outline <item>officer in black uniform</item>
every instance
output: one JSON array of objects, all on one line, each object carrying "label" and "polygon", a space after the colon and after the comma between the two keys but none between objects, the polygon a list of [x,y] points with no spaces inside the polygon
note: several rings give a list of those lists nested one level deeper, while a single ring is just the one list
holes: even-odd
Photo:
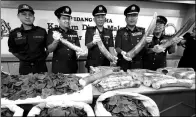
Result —
[{"label": "officer in black uniform", "polygon": [[184,67],[193,68],[196,72],[196,56],[193,54],[195,53],[194,50],[196,50],[196,37],[195,39],[196,31],[196,27],[194,26],[192,30],[192,32],[188,32],[183,36],[183,40],[180,41],[178,45],[184,47],[184,50],[183,55],[180,59],[178,66],[179,67]]},{"label": "officer in black uniform", "polygon": [[53,31],[57,31],[61,33],[64,39],[70,42],[75,45],[80,47],[80,44],[77,32],[69,28],[70,26],[70,22],[72,18],[71,15],[72,11],[70,7],[68,6],[63,6],[59,8],[54,12],[54,13],[58,19],[59,25],[59,27],[51,29],[48,32],[48,38],[47,43],[49,52],[53,52],[52,65],[52,72],[55,73],[65,73],[63,74],[72,73],[76,73],[78,68],[77,60],[77,56],[75,51],[71,49],[58,40],[55,40],[53,37]]},{"label": "officer in black uniform", "polygon": [[167,38],[165,34],[164,36],[165,25],[167,24],[167,20],[166,17],[159,15],[158,17],[157,15],[157,20],[156,27],[153,33],[152,41],[146,45],[144,54],[143,59],[143,61],[144,65],[143,65],[145,69],[156,70],[156,69],[166,67],[166,59],[167,51],[170,54],[175,52],[176,45],[173,45],[165,49],[163,48],[158,49],[154,49],[155,44],[156,45],[159,45],[166,42],[167,40]]},{"label": "officer in black uniform", "polygon": [[[114,43],[113,37],[112,30],[105,28],[104,29],[104,24],[106,20],[105,15],[106,17],[107,11],[107,10],[103,5],[99,5],[93,10],[92,14],[94,17],[94,21],[96,24],[96,26],[94,27],[88,27],[86,31],[85,38],[85,45],[87,46],[88,50],[88,54],[87,58],[86,67],[88,70],[89,71],[90,66],[95,66],[93,67],[100,66],[110,66],[110,62],[103,54],[99,49],[97,43],[97,42],[102,41],[107,50],[114,56],[115,56]],[[97,29],[100,35],[96,35],[95,33]]]},{"label": "officer in black uniform", "polygon": [[131,5],[125,9],[124,14],[126,17],[125,21],[126,19],[127,26],[117,31],[117,34],[115,40],[115,45],[116,51],[118,54],[118,61],[117,65],[121,67],[124,71],[128,71],[126,70],[129,69],[142,68],[142,56],[143,50],[131,60],[125,56],[127,53],[128,52],[134,48],[139,42],[142,38],[145,33],[145,28],[139,27],[136,26],[137,21],[138,17],[138,13],[140,12],[140,7],[134,4],[132,5]]},{"label": "officer in black uniform", "polygon": [[8,43],[9,51],[20,60],[20,64],[19,71],[20,74],[25,75],[31,73],[36,73],[47,72],[47,69],[45,61],[48,55],[48,53],[46,50],[47,47],[46,44],[47,33],[45,29],[41,28],[42,27],[34,26],[33,23],[35,18],[34,16],[34,12],[32,7],[26,4],[22,4],[18,6],[18,17],[22,23],[21,27],[16,29],[12,30],[9,36]]}]

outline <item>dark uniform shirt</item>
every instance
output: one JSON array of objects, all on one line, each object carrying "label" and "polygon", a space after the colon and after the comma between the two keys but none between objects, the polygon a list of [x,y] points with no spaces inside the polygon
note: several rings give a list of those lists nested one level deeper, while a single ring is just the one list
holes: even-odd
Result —
[{"label": "dark uniform shirt", "polygon": [[161,41],[167,37],[162,35],[160,38],[158,38],[155,36],[153,36],[152,41],[153,42],[148,43],[145,48],[145,53],[143,57],[143,65],[144,69],[146,69],[157,70],[155,69],[166,67],[166,58],[167,52],[170,47],[169,47],[164,51],[166,52],[157,53],[153,52],[152,49],[154,46],[158,44],[158,45],[162,44]]},{"label": "dark uniform shirt", "polygon": [[34,27],[30,30],[23,30],[25,29],[21,26],[20,28],[17,28],[12,31],[11,32],[9,36],[8,42],[9,50],[12,53],[17,53],[21,55],[21,58],[18,58],[19,60],[24,61],[30,61],[45,60],[48,54],[46,52],[46,39],[47,35],[46,30],[42,28],[37,26],[32,26]]},{"label": "dark uniform shirt", "polygon": [[[23,26],[19,27],[21,28],[17,28],[12,31],[11,32],[9,36],[8,43],[9,51],[14,54],[17,54],[17,57],[20,61],[20,66],[19,70],[20,74],[24,74],[42,72],[46,72],[47,70],[47,69],[45,65],[45,60],[48,55],[48,54],[46,51],[46,42],[47,34],[46,30],[42,28],[37,26],[33,26],[32,29],[28,30],[24,30]],[[41,63],[39,62],[43,63],[43,67],[39,67],[38,62]],[[36,69],[32,69],[29,67],[29,69],[26,67],[24,66],[32,66]],[[36,65],[34,66],[35,63]]]},{"label": "dark uniform shirt", "polygon": [[[56,48],[53,52],[52,65],[52,72],[55,73],[76,73],[78,68],[77,61],[77,59],[76,52],[65,45],[61,42],[59,42],[57,47]],[[78,37],[77,32],[71,29],[67,29],[69,30],[66,32],[61,28],[60,27],[58,28],[50,29],[48,32],[48,36],[47,45],[51,44],[52,43],[54,39],[52,35],[53,35],[53,31],[57,31],[61,33],[63,37],[63,39],[65,39],[73,44],[77,45],[75,46],[80,46],[79,38]]]},{"label": "dark uniform shirt", "polygon": [[183,36],[186,41],[185,44],[185,48],[183,54],[183,55],[180,60],[178,66],[179,67],[189,67],[194,68],[195,72],[196,70],[196,57],[194,53],[195,53],[196,47],[196,40],[192,39],[195,37],[191,36],[191,34],[189,33],[187,33]]},{"label": "dark uniform shirt", "polygon": [[139,27],[135,27],[133,31],[132,32],[129,28],[125,27],[117,31],[117,34],[115,40],[115,47],[118,53],[118,61],[117,65],[120,66],[121,66],[121,67],[125,72],[127,69],[138,68],[142,68],[142,62],[141,64],[143,50],[139,53],[133,58],[132,62],[126,61],[121,54],[121,51],[129,52],[131,50],[137,45],[142,38],[145,33],[145,28]]},{"label": "dark uniform shirt", "polygon": [[[95,66],[93,67],[100,66],[108,66],[110,65],[110,61],[105,57],[99,49],[98,45],[94,45],[92,48],[88,49],[88,53],[86,66],[89,70],[89,66]],[[101,32],[98,30],[100,34],[101,39],[104,45],[109,52],[109,47],[114,47],[114,42],[113,37],[112,30],[110,30],[105,28],[104,27],[102,32]],[[85,45],[86,45],[91,42],[93,41],[93,37],[95,33],[96,29],[96,27],[88,27],[86,31],[85,38]]]}]

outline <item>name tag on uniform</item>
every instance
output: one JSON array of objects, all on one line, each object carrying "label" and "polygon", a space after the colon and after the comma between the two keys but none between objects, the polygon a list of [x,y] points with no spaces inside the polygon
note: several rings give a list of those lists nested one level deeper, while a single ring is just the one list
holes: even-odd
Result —
[{"label": "name tag on uniform", "polygon": [[110,38],[110,36],[104,36],[104,38]]},{"label": "name tag on uniform", "polygon": [[68,35],[68,37],[77,37],[77,35]]},{"label": "name tag on uniform", "polygon": [[135,32],[137,33],[132,33],[133,37],[134,36],[142,35],[142,32]]},{"label": "name tag on uniform", "polygon": [[44,38],[44,36],[33,36],[33,38]]},{"label": "name tag on uniform", "polygon": [[26,39],[26,37],[19,37],[15,38],[15,40],[19,40]]}]

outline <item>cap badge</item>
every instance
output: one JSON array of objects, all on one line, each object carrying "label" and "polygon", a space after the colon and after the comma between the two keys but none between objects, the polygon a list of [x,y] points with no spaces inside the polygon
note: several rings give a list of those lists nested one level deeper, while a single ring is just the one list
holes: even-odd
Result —
[{"label": "cap badge", "polygon": [[24,8],[28,9],[29,7],[27,5],[23,5],[23,9]]},{"label": "cap badge", "polygon": [[67,11],[65,12],[69,12],[69,8],[64,9]]},{"label": "cap badge", "polygon": [[21,32],[17,32],[17,36],[18,38],[21,37],[22,37],[22,36]]},{"label": "cap badge", "polygon": [[160,17],[157,17],[157,20],[160,20]]},{"label": "cap badge", "polygon": [[135,10],[135,6],[134,5],[131,9],[131,10]]},{"label": "cap badge", "polygon": [[99,7],[100,12],[102,9],[103,11],[102,7]]}]

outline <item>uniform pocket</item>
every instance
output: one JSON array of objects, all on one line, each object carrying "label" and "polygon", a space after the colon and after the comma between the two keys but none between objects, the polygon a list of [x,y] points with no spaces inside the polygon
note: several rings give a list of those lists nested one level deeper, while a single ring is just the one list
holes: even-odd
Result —
[{"label": "uniform pocket", "polygon": [[43,42],[44,38],[43,36],[34,36],[37,38],[34,38],[34,40],[36,43],[40,43]]},{"label": "uniform pocket", "polygon": [[15,39],[16,46],[17,45],[25,45],[27,42],[26,38],[17,39],[19,38]]}]

